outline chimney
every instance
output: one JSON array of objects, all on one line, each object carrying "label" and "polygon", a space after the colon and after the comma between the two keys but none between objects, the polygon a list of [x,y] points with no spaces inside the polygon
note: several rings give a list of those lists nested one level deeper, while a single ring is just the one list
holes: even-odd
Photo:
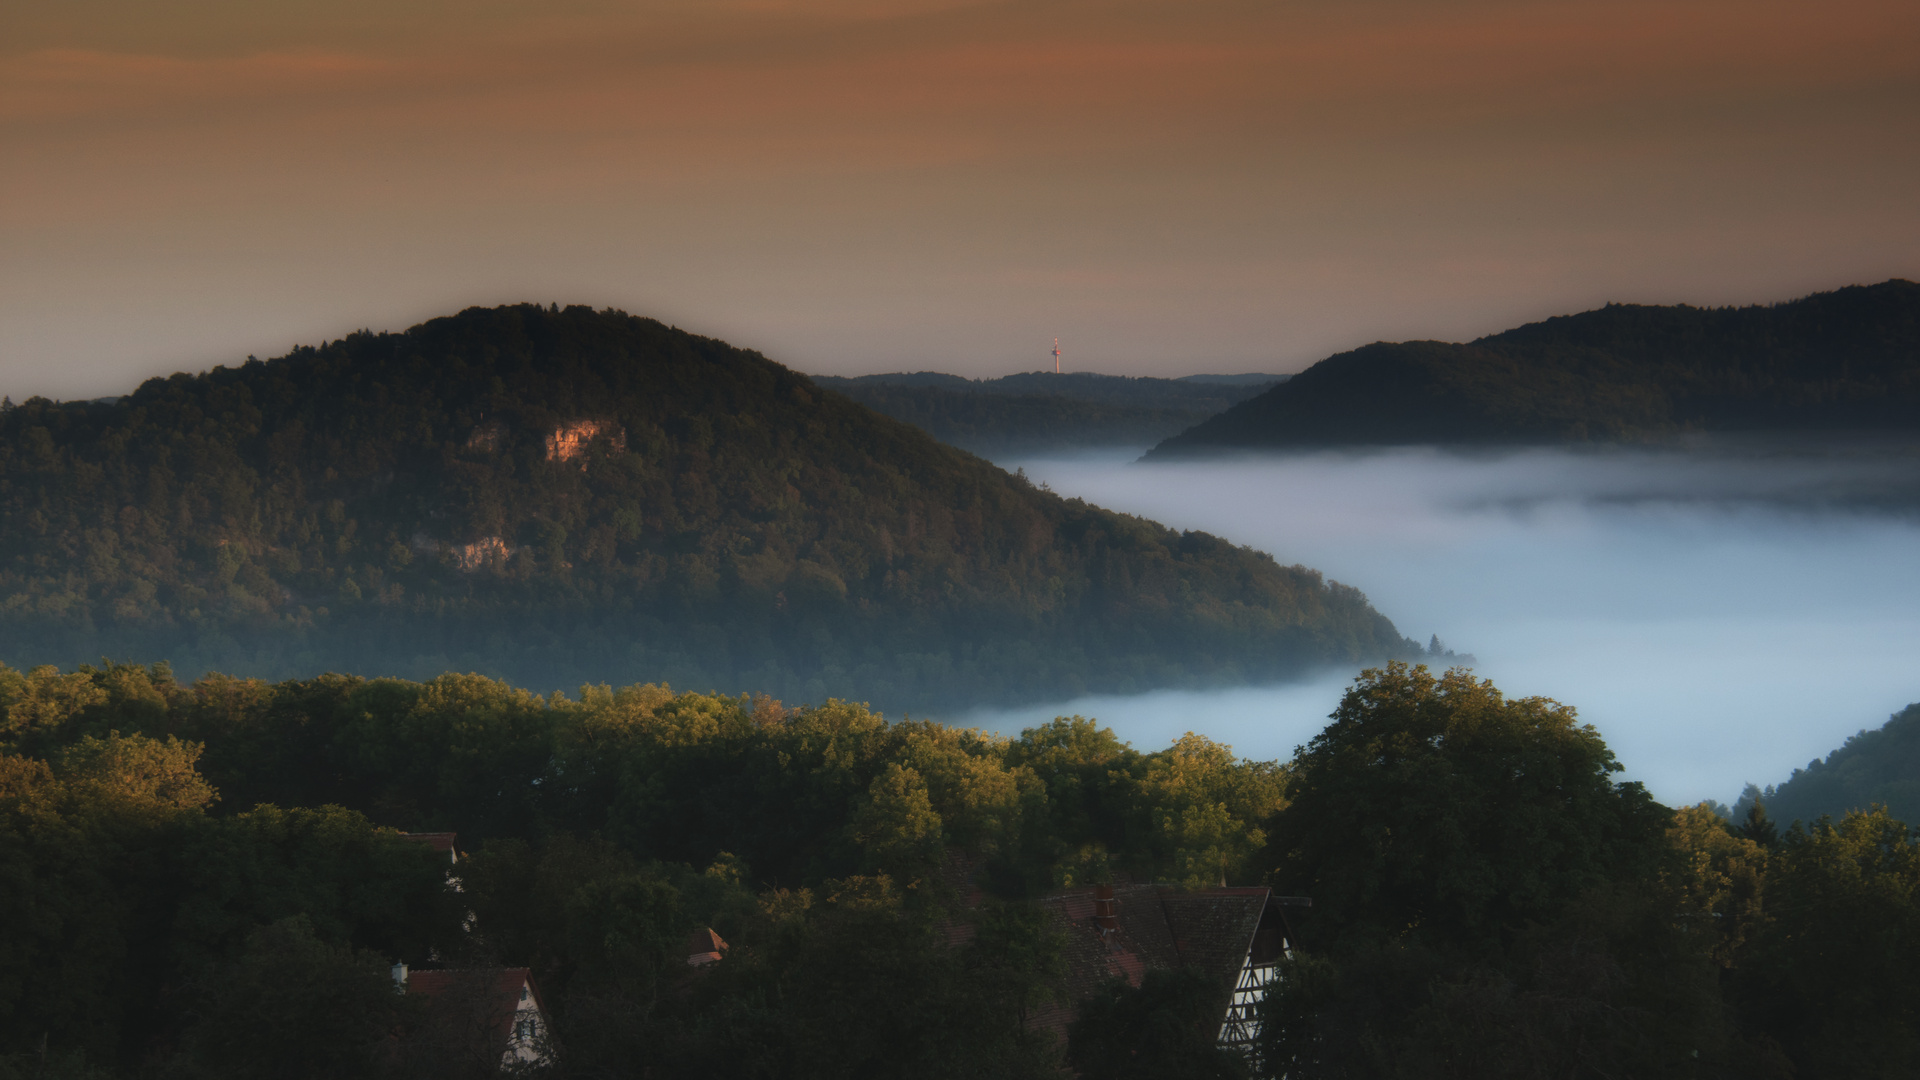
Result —
[{"label": "chimney", "polygon": [[1094,904],[1094,919],[1102,934],[1110,934],[1117,931],[1116,901],[1113,886],[1109,884],[1095,885]]},{"label": "chimney", "polygon": [[396,992],[402,994],[406,993],[409,974],[409,967],[404,961],[394,963],[390,969]]}]

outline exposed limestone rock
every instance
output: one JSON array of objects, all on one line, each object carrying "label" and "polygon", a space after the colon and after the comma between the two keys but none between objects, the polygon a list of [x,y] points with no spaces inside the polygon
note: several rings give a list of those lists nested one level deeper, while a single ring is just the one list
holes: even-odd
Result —
[{"label": "exposed limestone rock", "polygon": [[464,572],[473,572],[486,567],[503,564],[511,557],[515,549],[506,544],[500,536],[490,536],[467,544],[454,546],[450,549],[455,565]]},{"label": "exposed limestone rock", "polygon": [[604,437],[615,451],[625,450],[624,432],[613,424],[592,420],[580,420],[563,425],[547,436],[545,443],[547,460],[565,462],[584,454],[589,443],[595,439]]}]

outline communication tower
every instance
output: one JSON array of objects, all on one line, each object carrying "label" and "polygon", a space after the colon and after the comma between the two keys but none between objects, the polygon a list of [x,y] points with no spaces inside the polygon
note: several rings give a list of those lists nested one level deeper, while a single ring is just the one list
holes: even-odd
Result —
[{"label": "communication tower", "polygon": [[1061,351],[1059,347],[1059,340],[1056,336],[1052,353],[1055,360],[1055,368],[1056,374],[1060,374],[1060,363]]}]

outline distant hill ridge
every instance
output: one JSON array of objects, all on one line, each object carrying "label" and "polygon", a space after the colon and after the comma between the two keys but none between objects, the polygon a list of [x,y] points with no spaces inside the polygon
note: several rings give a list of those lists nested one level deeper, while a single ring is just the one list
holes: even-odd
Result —
[{"label": "distant hill ridge", "polygon": [[327,670],[412,676],[471,669],[545,689],[664,680],[699,690],[749,687],[804,701],[839,695],[919,711],[1117,691],[1281,678],[1317,666],[1405,654],[1413,647],[1356,591],[1202,533],[1185,533],[1055,496],[829,390],[759,355],[619,312],[526,305],[463,311],[398,333],[360,333],[275,360],[149,381],[124,398],[103,402],[28,401],[0,412],[0,659],[17,667],[98,659],[170,659],[184,676],[208,669],[280,678]]},{"label": "distant hill ridge", "polygon": [[1160,444],[1147,457],[1164,459],[1241,449],[1355,445],[1549,443],[1652,440],[1690,432],[1880,431],[1920,429],[1920,285],[1898,279],[1871,286],[1854,286],[1774,305],[1713,309],[1612,304],[1604,308],[1530,324],[1466,344],[1425,341],[1373,344],[1323,360],[1295,377]]},{"label": "distant hill ridge", "polygon": [[1177,378],[1109,375],[1100,373],[1035,371],[978,380],[945,373],[922,371],[848,377],[814,376],[817,383],[846,393],[850,388],[878,386],[931,387],[950,391],[1008,396],[1050,396],[1103,404],[1182,409],[1212,414],[1257,394],[1261,388],[1288,379],[1283,375],[1200,375]]},{"label": "distant hill ridge", "polygon": [[815,376],[816,382],[845,394],[875,410],[921,428],[942,441],[990,458],[1107,447],[1148,448],[1286,377],[1267,375],[1200,375],[1175,379],[1076,373],[1033,372],[990,379],[971,379],[935,371],[851,377]]}]

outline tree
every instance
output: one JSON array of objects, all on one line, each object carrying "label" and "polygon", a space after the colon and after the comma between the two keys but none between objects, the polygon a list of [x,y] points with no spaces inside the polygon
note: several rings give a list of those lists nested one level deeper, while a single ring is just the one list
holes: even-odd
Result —
[{"label": "tree", "polygon": [[104,810],[110,808],[124,815],[165,818],[181,811],[200,811],[218,799],[217,791],[195,769],[204,748],[201,744],[183,742],[170,735],[164,742],[142,735],[123,736],[111,730],[104,739],[88,735],[64,751],[57,760],[56,771],[68,784],[72,797],[86,806]]},{"label": "tree", "polygon": [[[1755,840],[1751,829],[1729,829],[1723,820],[1704,804],[1678,810],[1667,834],[1679,861],[1663,875],[1669,902],[1692,932],[1710,940],[1709,953],[1721,967],[1730,967],[1755,928],[1764,921],[1763,898],[1769,859],[1766,845]],[[1764,823],[1764,813],[1756,804],[1755,811]]]},{"label": "tree", "polygon": [[391,1036],[418,1006],[394,990],[386,959],[374,953],[330,946],[317,939],[304,916],[295,915],[255,931],[238,961],[208,973],[192,988],[193,1018],[182,1039],[188,1056],[208,1077],[245,1080],[268,1075],[300,1080],[343,1080],[375,1074]]},{"label": "tree", "polygon": [[867,799],[854,815],[850,827],[853,838],[867,854],[874,866],[903,880],[912,880],[934,867],[941,855],[942,820],[932,806],[925,783],[917,771],[891,762],[870,784]]},{"label": "tree", "polygon": [[965,980],[982,999],[1015,1012],[1020,1030],[1024,1035],[1029,1011],[1051,1001],[1063,1000],[1067,968],[1063,952],[1064,939],[1038,905],[989,903],[974,914],[976,933],[964,958]]},{"label": "tree", "polygon": [[1636,785],[1611,780],[1619,767],[1593,728],[1579,724],[1572,709],[1542,698],[1510,700],[1461,669],[1436,677],[1423,668],[1397,664],[1362,674],[1323,730],[1294,761],[1289,807],[1271,823],[1276,882],[1314,897],[1313,918],[1301,928],[1311,952],[1296,955],[1263,1015],[1261,1062],[1269,1076],[1311,1077],[1779,1077],[1789,1070],[1763,1040],[1741,1037],[1720,994],[1720,975],[1757,924],[1767,858],[1757,844],[1731,834],[1705,806],[1669,814]]},{"label": "tree", "polygon": [[1912,1076],[1920,1071],[1920,847],[1907,827],[1881,808],[1849,814],[1837,824],[1825,817],[1808,827],[1794,826],[1782,840],[1767,881],[1767,922],[1757,930],[1735,976],[1733,994],[1749,1030],[1779,1040],[1805,1079]]},{"label": "tree", "polygon": [[1218,1037],[1226,1002],[1221,986],[1192,969],[1148,969],[1137,989],[1122,980],[1112,981],[1080,1006],[1079,1015],[1069,1031],[1069,1061],[1080,1074],[1105,1080],[1234,1080],[1247,1075],[1246,1061],[1238,1052],[1219,1047]]},{"label": "tree", "polygon": [[1332,715],[1332,723],[1303,748],[1293,764],[1288,807],[1268,823],[1272,879],[1285,892],[1313,896],[1315,905],[1301,932],[1322,948],[1343,941],[1413,940],[1441,947],[1496,948],[1504,932],[1533,920],[1544,921],[1569,900],[1607,881],[1651,874],[1657,869],[1669,815],[1636,783],[1612,782],[1619,765],[1592,726],[1578,724],[1574,709],[1543,698],[1505,699],[1490,681],[1477,681],[1463,668],[1436,677],[1425,668],[1396,662],[1361,674]]},{"label": "tree", "polygon": [[1150,809],[1155,876],[1172,879],[1190,888],[1200,888],[1256,875],[1255,858],[1267,838],[1259,824],[1284,807],[1285,772],[1273,763],[1237,760],[1230,748],[1189,731],[1166,750],[1147,756],[1139,786],[1141,799]]}]

